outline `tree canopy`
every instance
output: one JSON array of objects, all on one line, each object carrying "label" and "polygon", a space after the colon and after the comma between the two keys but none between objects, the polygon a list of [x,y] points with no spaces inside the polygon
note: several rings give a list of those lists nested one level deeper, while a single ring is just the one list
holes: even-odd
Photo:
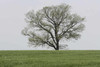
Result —
[{"label": "tree canopy", "polygon": [[84,29],[84,24],[82,23],[84,20],[85,19],[76,14],[72,14],[70,11],[71,6],[64,4],[60,4],[62,5],[51,6],[47,6],[42,9],[35,12],[33,10],[28,12],[26,15],[26,19],[25,19],[28,25],[28,26],[23,29],[22,31],[23,35],[28,36],[29,44],[36,46],[48,46],[52,47],[56,50],[59,50],[61,48],[66,46],[67,45],[63,45],[59,42],[63,40],[63,39],[67,41],[73,39],[77,40],[78,39],[79,39],[81,35],[80,36],[80,31],[81,33]]}]

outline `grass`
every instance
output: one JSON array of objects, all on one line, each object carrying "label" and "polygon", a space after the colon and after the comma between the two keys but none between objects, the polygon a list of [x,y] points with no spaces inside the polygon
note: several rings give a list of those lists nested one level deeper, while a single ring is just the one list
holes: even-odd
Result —
[{"label": "grass", "polygon": [[22,50],[20,51],[0,51],[0,67],[100,67],[100,51],[98,50],[93,50],[95,51],[91,50],[76,50],[60,51],[50,51],[42,50],[44,51],[35,50],[37,51],[33,50]]}]

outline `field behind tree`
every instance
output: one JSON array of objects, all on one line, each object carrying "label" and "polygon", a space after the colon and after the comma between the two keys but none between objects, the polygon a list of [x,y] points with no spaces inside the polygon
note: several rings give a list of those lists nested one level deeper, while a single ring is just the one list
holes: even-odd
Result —
[{"label": "field behind tree", "polygon": [[64,50],[59,51],[45,50],[39,51],[41,50],[17,50],[15,51],[0,51],[0,67],[100,67],[100,51],[98,50],[68,50],[64,51]]}]

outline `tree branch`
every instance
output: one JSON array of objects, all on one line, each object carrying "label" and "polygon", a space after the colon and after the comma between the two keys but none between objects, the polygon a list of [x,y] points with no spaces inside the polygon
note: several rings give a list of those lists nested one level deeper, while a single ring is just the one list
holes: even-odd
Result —
[{"label": "tree branch", "polygon": [[65,36],[65,32],[66,33],[77,24],[78,23],[75,24],[70,27],[65,31],[63,31],[60,35],[61,38],[64,34]]},{"label": "tree branch", "polygon": [[[49,21],[51,23],[54,25],[55,21],[51,18],[49,16],[47,12],[45,11],[47,10],[44,10],[46,17]],[[54,22],[54,23],[53,24],[53,22]]]},{"label": "tree branch", "polygon": [[51,35],[51,37],[55,44],[56,44],[55,38],[54,37],[52,33],[41,25],[40,23],[39,25],[40,27]]}]

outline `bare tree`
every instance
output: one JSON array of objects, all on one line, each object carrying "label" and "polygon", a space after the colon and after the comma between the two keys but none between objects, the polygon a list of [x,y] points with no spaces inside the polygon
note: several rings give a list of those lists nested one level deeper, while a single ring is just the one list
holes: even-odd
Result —
[{"label": "bare tree", "polygon": [[32,45],[37,46],[41,46],[39,45],[45,46],[47,45],[54,48],[56,50],[60,50],[58,49],[64,47],[64,45],[62,45],[61,46],[60,41],[64,40],[63,39],[67,41],[68,40],[74,39],[78,40],[76,39],[80,38],[80,32],[82,32],[84,28],[84,24],[82,23],[84,20],[84,18],[81,18],[79,15],[75,14],[71,14],[70,11],[70,6],[65,4],[60,4],[62,5],[52,6],[44,7],[44,8],[36,12],[32,11],[29,11],[26,15],[26,21],[28,25],[25,29],[22,30],[22,32],[24,35],[29,37],[28,40],[29,38],[29,43]]}]

